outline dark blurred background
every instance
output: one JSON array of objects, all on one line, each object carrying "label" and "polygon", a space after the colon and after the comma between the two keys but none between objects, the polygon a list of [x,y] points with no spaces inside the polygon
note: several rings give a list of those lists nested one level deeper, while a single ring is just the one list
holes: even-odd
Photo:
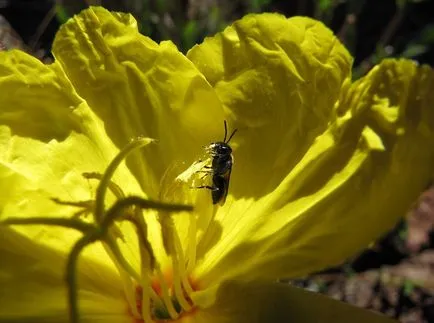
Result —
[{"label": "dark blurred background", "polygon": [[233,21],[248,13],[270,11],[279,12],[287,16],[302,15],[313,17],[322,21],[334,31],[350,50],[355,58],[355,67],[356,77],[365,73],[374,64],[385,57],[405,57],[415,59],[421,63],[434,64],[434,0],[295,0],[291,1],[265,0],[57,0],[0,0],[0,14],[7,20],[31,51],[49,55],[50,47],[55,33],[60,24],[89,5],[101,5],[111,10],[129,12],[135,16],[139,23],[140,31],[157,41],[171,38],[183,52],[201,42],[205,36],[215,34]]},{"label": "dark blurred background", "polygon": [[[283,1],[269,0],[74,0],[0,0],[0,49],[20,48],[47,62],[51,61],[50,49],[56,31],[67,19],[90,5],[101,5],[110,10],[129,12],[136,17],[141,32],[157,41],[171,39],[183,53],[206,37],[224,29],[230,23],[248,13],[270,11],[279,12],[288,17],[296,15],[310,16],[322,21],[332,29],[355,57],[353,73],[355,78],[362,76],[374,65],[385,57],[402,57],[414,59],[420,63],[434,66],[434,0],[289,0]],[[380,311],[407,323],[434,322],[434,188],[429,186],[398,226],[369,249],[338,267],[291,282],[304,287],[365,308]]]}]

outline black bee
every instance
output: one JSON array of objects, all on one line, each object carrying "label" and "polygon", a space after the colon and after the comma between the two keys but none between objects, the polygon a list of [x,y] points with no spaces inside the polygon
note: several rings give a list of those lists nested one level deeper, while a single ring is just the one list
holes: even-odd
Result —
[{"label": "black bee", "polygon": [[215,142],[211,143],[205,150],[212,156],[212,162],[211,166],[204,166],[210,170],[206,172],[212,175],[212,186],[200,186],[197,188],[206,188],[211,190],[213,203],[222,205],[224,204],[228,193],[230,177],[233,163],[232,149],[229,144],[237,129],[234,130],[227,140],[227,124],[224,120],[224,125],[225,133],[223,141]]}]

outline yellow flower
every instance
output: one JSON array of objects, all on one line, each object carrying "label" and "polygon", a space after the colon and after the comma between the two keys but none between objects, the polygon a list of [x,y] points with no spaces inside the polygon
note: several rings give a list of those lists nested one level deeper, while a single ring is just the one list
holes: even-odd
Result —
[{"label": "yellow flower", "polygon": [[[297,277],[334,265],[368,245],[400,218],[429,180],[434,162],[434,72],[407,60],[386,60],[357,82],[351,83],[351,55],[323,24],[307,18],[285,18],[276,14],[249,15],[183,55],[170,41],[158,44],[138,33],[136,21],[130,16],[93,7],[70,20],[58,32],[53,48],[55,63],[46,65],[20,51],[0,52],[0,219],[7,225],[0,226],[0,321],[62,322],[69,321],[68,302],[77,302],[81,322],[146,322],[167,319],[183,322],[265,322],[310,321],[348,307],[296,289],[274,283],[277,279]],[[190,187],[209,179],[196,172],[203,146],[223,139],[223,120],[238,131],[231,141],[234,160],[226,204],[213,206],[209,190]],[[380,322],[384,318],[358,311],[356,316],[345,316],[346,320]],[[179,204],[195,206],[192,212],[185,211]],[[148,199],[170,204],[146,204]],[[321,299],[322,306],[312,302]]]}]

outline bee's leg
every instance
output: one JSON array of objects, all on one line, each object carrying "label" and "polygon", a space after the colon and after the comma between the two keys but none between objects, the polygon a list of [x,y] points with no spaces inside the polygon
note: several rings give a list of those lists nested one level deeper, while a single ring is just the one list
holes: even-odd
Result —
[{"label": "bee's leg", "polygon": [[213,172],[210,170],[199,170],[194,173],[201,173],[205,174],[201,177],[201,180],[208,176],[212,175]]},{"label": "bee's leg", "polygon": [[207,173],[203,175],[200,179],[202,180],[208,176],[210,175]]}]

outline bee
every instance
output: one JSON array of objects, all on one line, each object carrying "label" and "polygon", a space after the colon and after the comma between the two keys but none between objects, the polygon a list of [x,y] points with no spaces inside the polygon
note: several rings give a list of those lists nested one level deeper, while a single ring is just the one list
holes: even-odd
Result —
[{"label": "bee", "polygon": [[211,166],[205,166],[208,170],[205,172],[212,175],[212,186],[200,186],[197,188],[205,188],[211,190],[213,204],[218,204],[222,205],[224,204],[228,193],[229,185],[233,162],[232,149],[229,144],[237,130],[236,128],[227,139],[227,134],[228,134],[226,121],[224,121],[224,137],[223,141],[213,142],[206,147],[206,150],[212,158]]}]

